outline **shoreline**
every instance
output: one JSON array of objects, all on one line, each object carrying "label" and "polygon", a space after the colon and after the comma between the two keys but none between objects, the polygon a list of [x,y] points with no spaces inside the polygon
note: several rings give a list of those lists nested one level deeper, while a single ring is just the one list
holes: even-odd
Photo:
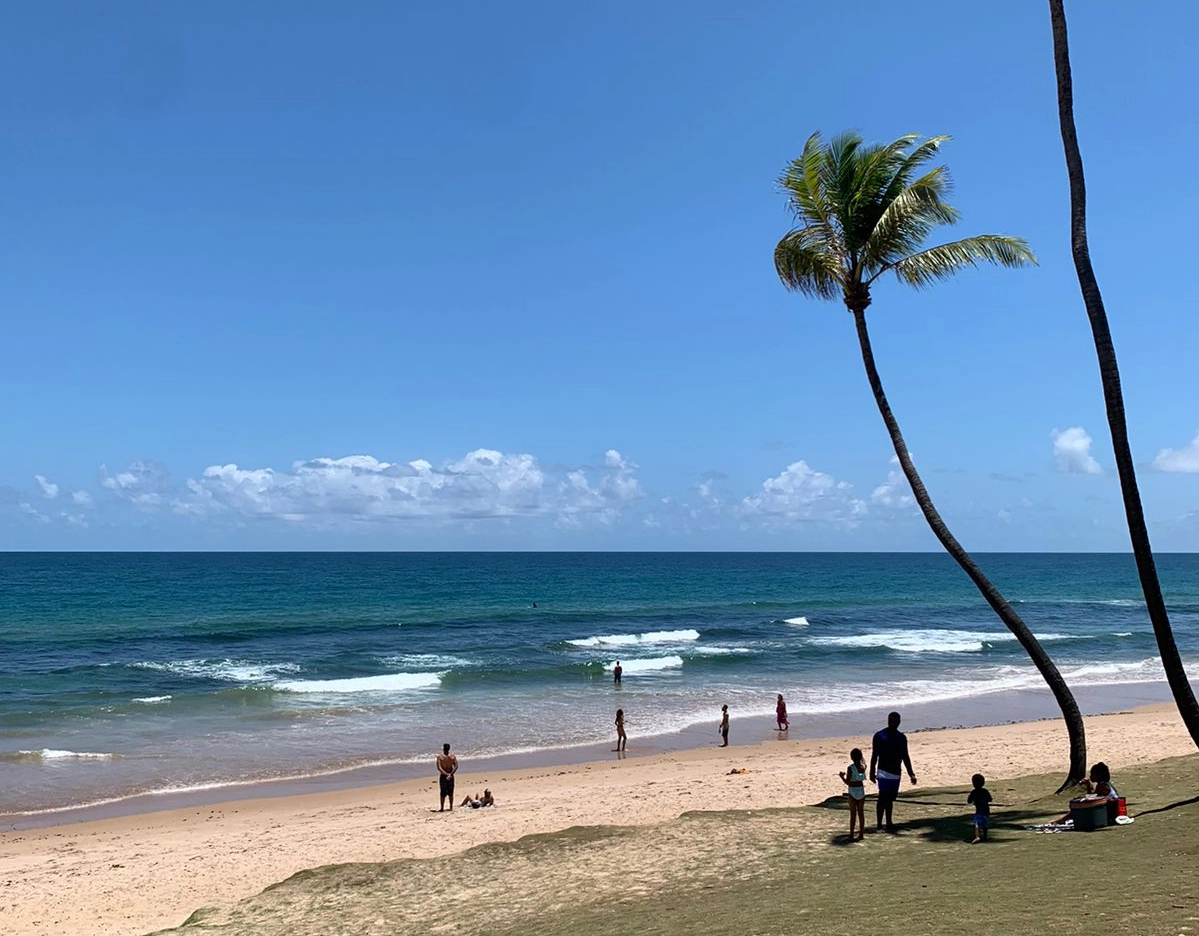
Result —
[{"label": "shoreline", "polygon": [[[289,777],[217,783],[187,789],[138,793],[94,803],[28,812],[0,812],[0,831],[23,831],[244,801],[342,792],[390,785],[427,777],[435,751],[426,758],[347,767]],[[1048,688],[1030,690],[1003,690],[959,700],[926,702],[902,706],[908,733],[939,729],[979,728],[1061,718]],[[792,714],[792,729],[784,735],[769,726],[774,716],[733,716],[732,748],[773,741],[817,741],[863,733],[868,735],[884,722],[889,706],[881,705],[827,715]],[[464,761],[477,773],[577,765],[606,758],[609,753],[607,741],[500,755]],[[1172,700],[1165,682],[1148,683],[1122,683],[1074,688],[1074,693],[1084,716],[1106,714]],[[636,738],[630,756],[641,758],[705,748],[712,733],[705,727],[691,726],[681,730]],[[1004,713],[1004,720],[994,720],[996,710]]]},{"label": "shoreline", "polygon": [[[818,803],[843,792],[836,772],[844,767],[849,746],[867,746],[871,732],[881,725],[876,716],[868,732],[790,741],[767,740],[718,748],[714,731],[704,733],[703,747],[655,753],[634,743],[624,759],[608,751],[583,762],[510,766],[464,763],[455,791],[457,799],[490,786],[497,800],[496,808],[438,813],[435,776],[377,785],[262,797],[0,833],[0,874],[8,883],[5,904],[0,904],[0,927],[9,935],[132,936],[178,924],[200,907],[235,902],[307,868],[336,863],[428,858],[461,852],[473,846],[588,825],[651,825],[697,810],[756,810]],[[967,785],[975,770],[995,779],[1063,770],[1067,759],[1065,729],[1057,718],[969,728],[931,727],[911,707],[903,713],[921,786]],[[1094,760],[1106,760],[1117,775],[1122,767],[1195,752],[1172,702],[1086,718],[1089,750]]]}]

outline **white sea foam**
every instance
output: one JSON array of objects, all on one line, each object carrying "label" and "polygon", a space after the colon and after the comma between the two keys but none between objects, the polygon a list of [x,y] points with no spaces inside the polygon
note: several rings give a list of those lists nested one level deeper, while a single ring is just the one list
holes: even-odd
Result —
[{"label": "white sea foam", "polygon": [[135,698],[131,701],[139,703],[153,704],[165,702],[172,699],[172,695],[161,695],[163,696],[158,696]]},{"label": "white sea foam", "polygon": [[690,656],[714,656],[741,655],[753,653],[753,649],[745,647],[697,646],[693,648],[687,648],[686,653]]},{"label": "white sea foam", "polygon": [[202,678],[243,683],[262,683],[286,674],[298,672],[300,667],[293,663],[265,663],[242,660],[224,659],[189,659],[167,662],[138,662],[129,665],[135,668],[154,670],[195,678]]},{"label": "white sea foam", "polygon": [[786,624],[797,627],[805,627],[809,626],[809,622],[805,616],[798,616],[792,618],[786,619],[782,622]]},{"label": "white sea foam", "polygon": [[[1006,632],[984,632],[953,630],[917,629],[916,630],[879,632],[838,637],[813,637],[810,641],[814,645],[854,648],[884,648],[905,652],[937,652],[946,653],[981,652],[990,644],[1015,642],[1015,636]],[[1039,641],[1049,641],[1077,639],[1071,635],[1055,634],[1038,635]]]},{"label": "white sea foam", "polygon": [[1121,683],[1131,683],[1160,680],[1165,676],[1160,657],[1153,657],[1139,661],[1085,664],[1070,668],[1063,668],[1062,675],[1072,685],[1099,685]]},{"label": "white sea foam", "polygon": [[[627,660],[622,661],[622,668],[624,673],[650,672],[682,667],[684,663],[682,657],[674,655],[664,657]],[[606,663],[604,668],[611,671],[615,663]]]},{"label": "white sea foam", "polygon": [[565,641],[570,645],[583,648],[612,647],[678,643],[698,640],[700,636],[699,632],[693,629],[680,629],[682,630],[648,632],[640,634],[621,634],[596,636]]},{"label": "white sea foam", "polygon": [[17,758],[23,759],[49,761],[74,759],[83,760],[103,760],[115,758],[114,753],[104,752],[79,752],[67,750],[47,749],[39,750],[23,750],[16,752]]},{"label": "white sea foam", "polygon": [[440,685],[441,673],[418,673],[403,672],[376,676],[323,680],[309,680],[287,681],[275,683],[273,688],[283,691],[301,693],[327,693],[334,694],[366,692],[402,692],[430,688]]},{"label": "white sea foam", "polygon": [[472,665],[472,661],[457,656],[428,653],[430,654],[401,654],[380,658],[380,662],[384,665],[405,668],[417,668],[439,670],[444,670]]}]

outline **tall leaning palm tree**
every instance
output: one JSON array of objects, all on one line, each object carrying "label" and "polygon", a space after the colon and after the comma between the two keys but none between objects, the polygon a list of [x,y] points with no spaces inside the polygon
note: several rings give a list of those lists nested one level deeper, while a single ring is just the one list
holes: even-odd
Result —
[{"label": "tall leaning palm tree", "polygon": [[1079,708],[1062,675],[1031,631],[947,528],[915,467],[877,371],[866,322],[873,284],[887,272],[918,289],[948,278],[964,268],[986,264],[1019,267],[1037,262],[1023,239],[994,235],[980,235],[929,247],[922,246],[935,228],[955,223],[960,215],[946,200],[952,185],[945,167],[927,167],[947,137],[905,136],[887,145],[865,145],[857,133],[844,133],[825,143],[818,132],[807,140],[802,155],[788,165],[780,180],[797,225],[782,238],[775,249],[775,268],[785,287],[821,299],[841,299],[853,317],[867,377],[902,470],[932,532],[1023,647],[1055,696],[1069,732],[1070,770],[1061,790],[1085,776],[1086,766],[1085,732]]},{"label": "tall leaning palm tree", "polygon": [[1071,206],[1071,237],[1073,258],[1096,349],[1105,404],[1132,547],[1147,608],[1165,673],[1179,712],[1194,742],[1199,746],[1199,707],[1185,672],[1167,612],[1150,543],[1130,446],[1117,359],[1102,296],[1090,259],[1086,225],[1086,195],[1083,168],[1074,119],[1072,85],[1067,30],[1063,0],[1049,0],[1057,81],[1060,128],[1068,171]]}]

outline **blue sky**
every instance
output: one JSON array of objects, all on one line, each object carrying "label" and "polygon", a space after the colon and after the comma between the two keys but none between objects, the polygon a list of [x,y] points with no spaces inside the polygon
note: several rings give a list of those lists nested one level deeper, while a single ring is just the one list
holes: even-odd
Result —
[{"label": "blue sky", "polygon": [[[942,239],[989,231],[1026,236],[1042,264],[1028,271],[982,270],[920,294],[887,280],[876,287],[870,320],[880,372],[929,490],[966,548],[978,550],[1123,550],[1128,547],[1092,344],[1068,252],[1068,210],[1046,3],[973,5],[936,1],[909,5],[757,3],[582,7],[565,4],[82,4],[11,11],[0,41],[5,165],[0,286],[4,460],[0,461],[0,549],[936,549],[895,471],[845,309],[785,292],[770,257],[790,221],[774,181],[811,132],[857,128],[869,141],[943,132],[963,222]],[[1195,7],[1177,2],[1131,15],[1126,4],[1069,2],[1077,116],[1089,181],[1091,245],[1120,356],[1131,434],[1154,544],[1160,550],[1199,550],[1199,397],[1194,388],[1196,283],[1181,273],[1192,241],[1199,186],[1185,160],[1194,147]]]}]

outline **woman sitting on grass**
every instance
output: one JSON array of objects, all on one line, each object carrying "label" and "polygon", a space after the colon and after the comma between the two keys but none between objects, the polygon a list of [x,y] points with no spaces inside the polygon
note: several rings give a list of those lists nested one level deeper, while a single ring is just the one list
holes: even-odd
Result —
[{"label": "woman sitting on grass", "polygon": [[1086,789],[1087,794],[1105,798],[1109,800],[1118,800],[1118,795],[1111,781],[1110,770],[1104,762],[1097,762],[1092,766],[1088,778],[1080,779],[1079,784]]},{"label": "woman sitting on grass", "polygon": [[[1105,799],[1109,802],[1109,810],[1115,810],[1114,803],[1120,798],[1111,782],[1110,770],[1104,762],[1097,762],[1091,768],[1088,777],[1080,780],[1076,785],[1084,787],[1087,796]],[[1073,819],[1070,812],[1056,821],[1057,826]]]}]

